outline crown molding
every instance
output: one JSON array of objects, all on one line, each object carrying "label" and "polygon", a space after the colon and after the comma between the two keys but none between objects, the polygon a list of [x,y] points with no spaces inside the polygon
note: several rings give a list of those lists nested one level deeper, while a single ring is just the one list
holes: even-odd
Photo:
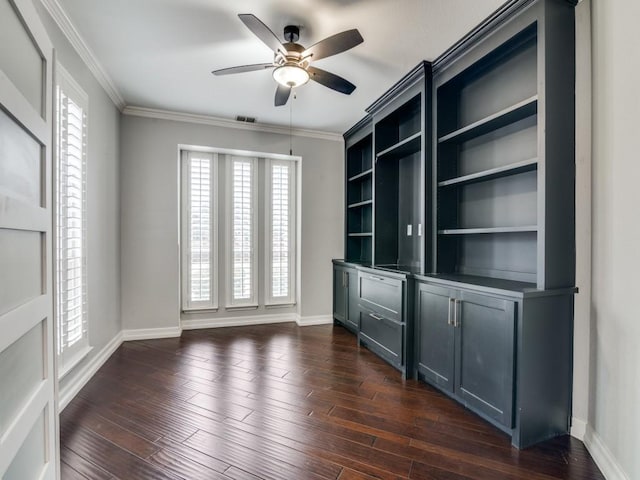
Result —
[{"label": "crown molding", "polygon": [[40,0],[42,4],[49,13],[70,43],[84,62],[115,105],[119,110],[123,110],[126,106],[126,102],[112,80],[82,37],[63,8],[57,0]]},{"label": "crown molding", "polygon": [[252,124],[239,122],[227,119],[205,115],[177,112],[165,110],[141,107],[127,106],[122,111],[123,114],[132,116],[206,125],[228,128],[279,134],[288,135],[334,141],[343,141],[343,135],[338,133],[326,132],[296,128],[290,129],[290,127],[256,123]]}]

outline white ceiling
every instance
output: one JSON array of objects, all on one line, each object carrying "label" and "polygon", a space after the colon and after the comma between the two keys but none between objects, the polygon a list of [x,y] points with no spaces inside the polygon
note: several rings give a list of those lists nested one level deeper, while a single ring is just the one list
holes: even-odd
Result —
[{"label": "white ceiling", "polygon": [[[423,59],[432,60],[503,4],[505,0],[58,0],[74,25],[106,71],[129,106],[153,108],[233,119],[236,115],[253,116],[261,123],[289,126],[290,104],[294,127],[340,133],[344,132],[364,115],[365,108]],[[284,107],[273,107],[276,84],[268,70],[214,78],[210,70],[240,65],[273,61],[273,53],[245,27],[237,17],[238,13],[253,13],[281,38],[284,26],[290,24],[301,25],[301,45],[309,46],[326,37],[350,28],[358,28],[365,42],[346,53],[317,61],[314,65],[342,76],[358,87],[350,97],[311,82],[297,89],[297,98]]]}]

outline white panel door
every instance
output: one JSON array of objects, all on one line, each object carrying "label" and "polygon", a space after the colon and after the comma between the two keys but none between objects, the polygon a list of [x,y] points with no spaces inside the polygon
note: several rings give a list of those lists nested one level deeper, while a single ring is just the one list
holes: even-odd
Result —
[{"label": "white panel door", "polygon": [[0,479],[5,480],[59,479],[58,464],[56,386],[52,278],[52,198],[51,191],[52,109],[53,103],[52,72],[53,48],[30,0],[0,0],[0,41],[4,46],[0,53]]}]

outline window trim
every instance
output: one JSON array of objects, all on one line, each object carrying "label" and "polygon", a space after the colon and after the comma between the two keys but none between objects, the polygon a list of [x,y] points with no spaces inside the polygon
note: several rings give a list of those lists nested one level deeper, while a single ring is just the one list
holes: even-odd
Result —
[{"label": "window trim", "polygon": [[[214,152],[209,152],[189,150],[181,150],[180,155],[181,191],[180,214],[181,212],[180,232],[181,246],[180,250],[181,270],[181,311],[189,312],[218,311],[219,302],[219,265],[218,250],[219,238],[218,219],[219,199],[218,154]],[[211,246],[210,257],[211,261],[210,266],[210,301],[206,302],[200,301],[191,303],[189,294],[190,278],[190,264],[189,260],[190,240],[189,220],[190,216],[189,203],[191,188],[189,177],[190,165],[193,157],[206,157],[210,157],[211,186],[210,193],[211,208],[210,231]]]},{"label": "window trim", "polygon": [[[294,159],[288,160],[272,159],[266,158],[265,163],[265,223],[264,227],[265,233],[264,249],[265,301],[265,307],[281,307],[292,306],[296,305],[297,249],[296,233],[297,229],[297,163]],[[285,297],[273,297],[272,272],[273,267],[272,246],[272,227],[271,223],[272,213],[272,172],[274,166],[287,166],[289,170],[289,206],[288,219],[289,229],[288,233],[289,237],[289,268],[288,289],[289,295]]]},{"label": "window trim", "polygon": [[[225,167],[227,172],[225,185],[227,194],[225,212],[227,233],[226,238],[227,242],[225,251],[226,263],[225,279],[226,283],[226,310],[258,308],[259,304],[258,288],[259,266],[259,247],[258,224],[259,217],[257,204],[259,187],[258,182],[258,158],[254,156],[232,154],[227,156]],[[251,206],[252,210],[251,227],[252,254],[251,265],[252,270],[251,283],[251,295],[249,299],[237,300],[233,299],[233,167],[236,160],[250,163],[251,169]]]},{"label": "window trim", "polygon": [[[54,167],[52,171],[54,177],[52,182],[54,192],[53,213],[53,233],[54,279],[53,283],[56,351],[55,352],[58,363],[58,380],[69,373],[91,350],[90,340],[89,286],[88,278],[89,266],[88,229],[87,221],[89,206],[87,186],[88,180],[88,164],[87,157],[89,142],[89,98],[87,94],[71,75],[60,63],[56,61],[55,66],[54,118],[55,128],[53,143]],[[72,346],[61,351],[60,338],[64,331],[59,313],[59,296],[60,292],[58,275],[60,270],[59,239],[60,217],[60,175],[59,171],[61,162],[60,121],[60,94],[61,90],[70,99],[83,110],[83,130],[84,143],[81,174],[84,192],[81,206],[83,215],[82,236],[82,262],[84,271],[81,278],[83,290],[82,294],[84,304],[82,312],[82,338]]]}]

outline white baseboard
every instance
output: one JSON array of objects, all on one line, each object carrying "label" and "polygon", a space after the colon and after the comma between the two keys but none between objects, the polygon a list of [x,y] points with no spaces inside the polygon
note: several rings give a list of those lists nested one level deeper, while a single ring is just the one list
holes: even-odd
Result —
[{"label": "white baseboard", "polygon": [[321,315],[317,316],[309,316],[303,317],[298,315],[295,322],[301,327],[307,326],[322,325],[333,324],[333,319],[332,315]]},{"label": "white baseboard", "polygon": [[585,432],[586,434],[587,423],[586,421],[572,416],[570,435],[584,442]]},{"label": "white baseboard", "polygon": [[122,331],[123,341],[147,340],[152,339],[156,339],[180,337],[182,332],[182,328],[178,327],[155,328],[143,329],[131,329]]},{"label": "white baseboard", "polygon": [[80,368],[79,373],[70,377],[64,388],[59,391],[58,404],[59,412],[62,412],[71,401],[86,384],[117,349],[123,343],[123,332],[119,332],[107,345],[85,365]]},{"label": "white baseboard", "polygon": [[297,315],[293,313],[287,314],[273,314],[246,316],[222,317],[207,319],[197,319],[181,320],[182,329],[186,330],[203,329],[229,327],[258,325],[293,322],[297,322]]},{"label": "white baseboard", "polygon": [[590,425],[586,425],[584,437],[584,444],[604,476],[608,480],[630,480],[630,477],[624,471],[614,456],[598,434],[592,429]]}]

